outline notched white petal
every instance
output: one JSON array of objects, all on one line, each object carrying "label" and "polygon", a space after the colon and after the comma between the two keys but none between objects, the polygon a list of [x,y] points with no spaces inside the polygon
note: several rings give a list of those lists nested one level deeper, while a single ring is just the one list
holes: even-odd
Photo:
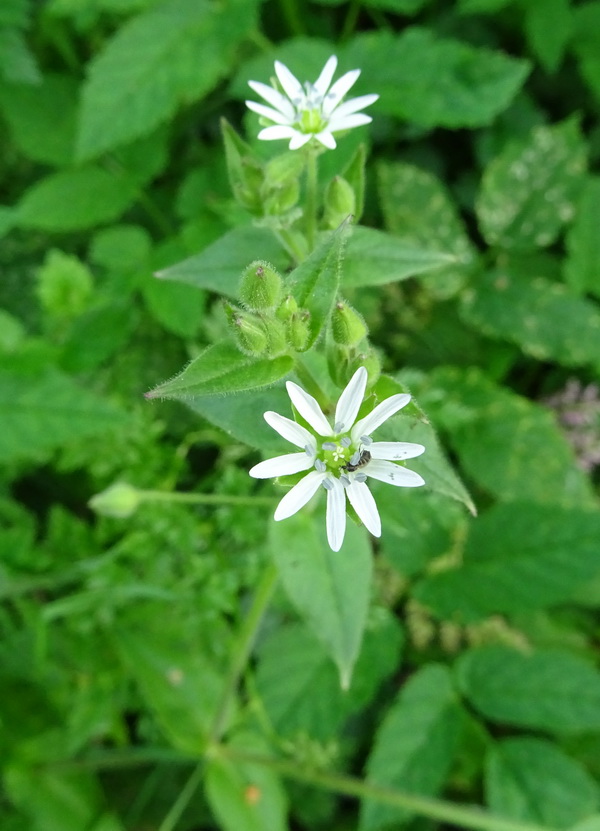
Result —
[{"label": "notched white petal", "polygon": [[323,105],[323,113],[327,116],[331,114],[344,96],[354,84],[360,75],[360,70],[356,69],[346,73],[336,81],[328,92]]},{"label": "notched white petal", "polygon": [[419,487],[426,483],[418,473],[388,461],[378,460],[371,460],[362,470],[367,476],[398,487]]},{"label": "notched white petal", "polygon": [[289,126],[290,119],[274,108],[249,100],[244,103],[246,103],[247,107],[261,116],[275,122],[277,124]]},{"label": "notched white petal", "polygon": [[359,113],[338,117],[337,112],[332,115],[329,121],[329,129],[333,132],[338,132],[367,124],[371,122],[372,118],[367,115]]},{"label": "notched white petal", "polygon": [[283,125],[273,125],[275,126],[270,126],[263,129],[258,133],[258,139],[263,140],[273,140],[293,138],[298,133],[295,129],[291,127]]},{"label": "notched white petal", "polygon": [[295,113],[294,108],[287,97],[277,90],[272,87],[260,82],[250,81],[248,83],[253,90],[276,109],[286,116],[291,121],[294,117]]},{"label": "notched white petal", "polygon": [[296,513],[310,500],[317,490],[327,474],[315,471],[311,471],[296,484],[280,501],[274,514],[275,521],[280,521],[290,517]]},{"label": "notched white petal", "polygon": [[313,85],[315,90],[323,97],[328,90],[336,70],[338,61],[336,56],[331,56],[327,61],[317,80]]},{"label": "notched white petal", "polygon": [[264,420],[285,439],[291,443],[299,447],[304,449],[308,447],[312,452],[313,456],[316,452],[316,441],[314,436],[300,424],[273,411],[268,411],[264,413]]},{"label": "notched white petal", "polygon": [[330,476],[329,481],[332,486],[327,492],[327,502],[326,519],[327,537],[331,549],[336,552],[341,548],[345,534],[346,522],[345,490],[339,479]]},{"label": "notched white petal", "polygon": [[354,442],[363,434],[369,435],[373,432],[383,423],[393,415],[409,403],[411,396],[407,394],[396,394],[386,399],[377,406],[364,418],[357,422],[352,431],[352,436]]},{"label": "notched white petal", "polygon": [[303,96],[303,91],[302,86],[298,80],[285,65],[278,61],[275,61],[274,65],[277,77],[285,93],[292,102],[297,98]]},{"label": "notched white petal", "polygon": [[313,458],[308,456],[306,452],[301,453],[287,454],[269,459],[257,464],[249,471],[249,475],[255,478],[273,478],[293,474],[310,469],[313,465]]},{"label": "notched white petal", "polygon": [[359,517],[369,532],[376,537],[381,537],[381,522],[378,510],[374,499],[366,484],[353,480],[346,490],[347,495],[351,504]]},{"label": "notched white petal", "polygon": [[330,130],[328,129],[315,134],[315,138],[324,146],[329,149],[334,149],[338,146]]},{"label": "notched white petal", "polygon": [[376,94],[368,94],[349,99],[339,104],[335,110],[334,117],[339,117],[349,115],[357,112],[365,107],[369,106],[377,101],[380,96]]},{"label": "notched white petal", "polygon": [[332,435],[332,429],[315,398],[309,394],[296,384],[292,382],[288,381],[286,387],[289,396],[295,408],[310,426],[321,436],[328,436]]},{"label": "notched white petal", "polygon": [[353,425],[363,400],[368,378],[368,373],[364,367],[360,367],[354,374],[345,388],[338,402],[335,413],[335,424],[342,423],[344,432],[348,432]]},{"label": "notched white petal", "polygon": [[416,443],[404,442],[371,442],[368,447],[372,459],[395,461],[405,460],[419,456],[425,452],[425,446]]},{"label": "notched white petal", "polygon": [[292,150],[298,149],[303,146],[311,140],[312,136],[310,133],[306,134],[302,133],[298,130],[294,130],[294,134],[291,138],[289,145],[289,149]]}]

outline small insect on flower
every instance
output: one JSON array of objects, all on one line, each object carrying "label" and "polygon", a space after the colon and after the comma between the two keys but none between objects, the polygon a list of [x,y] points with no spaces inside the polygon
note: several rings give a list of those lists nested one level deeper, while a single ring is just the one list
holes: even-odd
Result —
[{"label": "small insect on flower", "polygon": [[423,445],[407,442],[373,442],[370,434],[409,402],[410,394],[396,394],[382,401],[364,418],[356,420],[364,397],[368,377],[365,367],[360,367],[354,374],[337,403],[332,427],[315,399],[293,382],[287,382],[286,387],[293,406],[313,432],[292,420],[269,410],[263,415],[267,423],[288,441],[300,448],[302,452],[288,454],[261,462],[249,471],[254,478],[268,478],[309,471],[281,500],[273,516],[276,522],[290,517],[303,507],[322,486],[327,492],[326,526],[329,545],[336,552],[342,547],[346,527],[346,497],[365,527],[375,536],[381,536],[381,522],[375,501],[365,481],[370,477],[399,487],[416,487],[426,484],[421,476],[415,472],[395,463],[419,456],[426,450]]},{"label": "small insect on flower", "polygon": [[289,149],[294,150],[301,147],[313,138],[328,149],[335,149],[336,143],[333,134],[372,122],[370,117],[358,111],[375,102],[380,97],[376,94],[369,94],[343,101],[344,97],[359,77],[361,70],[355,69],[346,73],[335,82],[331,84],[337,65],[337,58],[331,55],[315,82],[302,85],[284,64],[276,60],[274,66],[280,89],[257,81],[249,81],[249,86],[271,106],[247,100],[248,108],[260,115],[266,125],[258,134],[259,139],[266,140],[289,139]]}]

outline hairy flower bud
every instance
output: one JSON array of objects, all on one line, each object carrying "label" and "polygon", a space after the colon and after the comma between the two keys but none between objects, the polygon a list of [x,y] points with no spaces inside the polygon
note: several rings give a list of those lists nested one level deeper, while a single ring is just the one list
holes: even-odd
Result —
[{"label": "hairy flower bud", "polygon": [[234,333],[239,348],[245,353],[252,356],[259,356],[267,353],[268,339],[264,322],[259,316],[247,312],[229,303],[225,303],[225,313]]},{"label": "hairy flower bud", "polygon": [[328,185],[325,195],[324,226],[328,229],[335,230],[350,215],[354,215],[356,210],[356,198],[352,187],[347,180],[340,176],[335,176]]},{"label": "hairy flower bud", "polygon": [[367,327],[362,316],[347,303],[344,301],[338,301],[333,310],[331,318],[332,332],[334,341],[338,344],[346,346],[355,346],[367,336],[368,332]]},{"label": "hairy flower bud", "polygon": [[295,299],[292,295],[288,295],[282,302],[278,308],[276,314],[277,318],[283,321],[289,320],[294,314],[298,312],[298,305]]},{"label": "hairy flower bud", "polygon": [[300,352],[305,351],[308,345],[311,331],[310,328],[310,314],[307,310],[303,310],[294,314],[287,320],[286,325],[287,340],[294,350]]},{"label": "hairy flower bud", "polygon": [[251,311],[260,311],[264,312],[273,310],[279,304],[282,288],[282,278],[273,266],[263,261],[255,261],[245,269],[242,275],[239,291],[240,301]]}]

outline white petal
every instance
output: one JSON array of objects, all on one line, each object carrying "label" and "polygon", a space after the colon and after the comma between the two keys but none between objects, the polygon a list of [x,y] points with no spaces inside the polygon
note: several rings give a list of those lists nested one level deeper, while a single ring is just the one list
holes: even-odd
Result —
[{"label": "white petal", "polygon": [[317,80],[312,87],[322,96],[324,96],[329,88],[338,63],[336,56],[331,56],[327,61]]},{"label": "white petal", "polygon": [[315,138],[322,144],[329,149],[335,149],[337,145],[335,140],[330,130],[328,129],[315,134]]},{"label": "white petal", "polygon": [[288,475],[307,470],[313,466],[314,458],[303,451],[303,453],[288,454],[272,458],[257,464],[249,471],[249,475],[255,478],[274,478],[280,476]]},{"label": "white petal", "polygon": [[312,133],[305,134],[295,130],[290,142],[289,147],[290,150],[298,149],[308,142],[309,142],[312,137]]},{"label": "white petal", "polygon": [[315,471],[311,471],[296,484],[282,499],[278,505],[273,518],[278,521],[288,518],[294,514],[304,506],[311,498],[315,493],[323,480],[328,474]]},{"label": "white petal", "polygon": [[425,450],[424,446],[416,443],[404,442],[375,442],[368,445],[368,451],[370,452],[372,459],[394,461],[403,460],[420,456]]},{"label": "white petal", "polygon": [[368,378],[367,370],[363,367],[359,367],[354,374],[341,395],[336,408],[335,415],[335,424],[343,423],[343,426],[339,432],[348,432],[353,425],[363,400]]},{"label": "white petal", "polygon": [[333,132],[339,132],[343,130],[347,130],[370,123],[373,119],[369,116],[361,113],[352,114],[338,118],[336,111],[329,120],[328,127]]},{"label": "white petal", "polygon": [[289,121],[293,119],[295,115],[294,108],[288,99],[282,93],[270,86],[260,82],[248,81],[249,86],[259,95],[276,109],[288,117]]},{"label": "white petal", "polygon": [[292,102],[299,97],[302,98],[304,94],[302,86],[298,80],[285,65],[278,61],[275,61],[275,71],[285,93]]},{"label": "white petal", "polygon": [[315,398],[310,395],[295,383],[287,381],[286,384],[287,391],[294,406],[298,412],[313,429],[322,436],[332,436],[332,429]]},{"label": "white petal", "polygon": [[373,460],[360,470],[368,476],[384,482],[390,484],[400,487],[416,487],[426,484],[420,475],[413,471],[387,461],[377,460]]},{"label": "white petal", "polygon": [[339,479],[330,476],[329,480],[332,485],[331,489],[327,491],[327,506],[326,517],[327,537],[331,549],[336,552],[341,548],[345,534],[346,520],[345,490]]},{"label": "white petal", "polygon": [[335,117],[348,115],[359,111],[375,102],[380,96],[376,94],[367,94],[350,99],[341,103],[335,110],[334,115]]},{"label": "white petal", "polygon": [[293,138],[298,133],[295,129],[289,126],[277,125],[275,126],[270,126],[263,129],[258,133],[258,139],[265,140],[272,140]]},{"label": "white petal", "polygon": [[323,104],[322,112],[326,116],[330,115],[346,93],[353,86],[360,74],[360,70],[356,69],[348,72],[338,79],[328,92]]},{"label": "white petal", "polygon": [[380,425],[405,406],[407,405],[410,400],[411,396],[407,394],[396,394],[384,400],[370,413],[364,418],[357,422],[352,431],[352,438],[354,442],[363,435],[369,435],[377,429]]},{"label": "white petal", "polygon": [[359,517],[369,532],[377,537],[381,537],[381,521],[375,501],[367,485],[353,480],[346,490],[350,502]]},{"label": "white petal", "polygon": [[249,109],[266,118],[278,124],[290,125],[290,119],[288,117],[277,110],[254,101],[246,100],[246,105]]},{"label": "white petal", "polygon": [[316,453],[316,441],[314,436],[300,424],[277,413],[272,411],[268,411],[264,413],[264,420],[285,439],[295,445],[302,448],[309,447],[313,454]]}]

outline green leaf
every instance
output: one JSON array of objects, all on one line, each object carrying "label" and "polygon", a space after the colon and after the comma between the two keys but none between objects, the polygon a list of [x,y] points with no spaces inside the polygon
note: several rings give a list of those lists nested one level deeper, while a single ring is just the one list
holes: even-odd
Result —
[{"label": "green leaf", "polygon": [[398,37],[387,32],[362,34],[354,38],[346,52],[346,59],[362,69],[362,76],[369,79],[369,90],[376,90],[381,97],[376,106],[381,111],[424,127],[477,127],[489,124],[495,116],[506,108],[521,87],[529,71],[528,62],[509,57],[500,52],[474,47],[456,40],[439,38],[430,30],[418,27],[409,27]]},{"label": "green leaf", "polygon": [[536,823],[552,828],[564,829],[587,817],[597,809],[599,804],[599,792],[597,784],[584,767],[569,757],[557,746],[550,741],[534,738],[525,737],[504,740],[492,746],[487,758],[485,782],[487,801],[492,811],[497,815],[520,821]]},{"label": "green leaf", "polygon": [[61,367],[73,373],[87,371],[96,367],[123,348],[131,335],[138,317],[131,303],[123,300],[117,300],[94,307],[77,318],[67,331],[61,357]]},{"label": "green leaf", "polygon": [[383,163],[378,166],[379,189],[381,204],[386,226],[394,235],[418,249],[444,251],[455,258],[455,262],[440,268],[425,281],[435,296],[446,297],[455,294],[465,281],[466,269],[474,258],[474,251],[459,213],[442,183],[430,173],[412,165],[397,163]]},{"label": "green leaf", "polygon": [[577,196],[584,180],[586,161],[586,151],[576,120],[570,119],[555,126],[542,126],[534,128],[527,139],[512,142],[488,165],[483,175],[481,190],[476,206],[481,232],[490,245],[498,245],[509,249],[532,250],[550,245],[557,237],[563,224],[573,218]]},{"label": "green leaf", "polygon": [[310,334],[307,348],[316,341],[329,319],[332,308],[337,296],[345,242],[351,223],[347,220],[337,230],[329,234],[319,243],[315,249],[289,276],[286,286],[301,308],[310,311]]},{"label": "green leaf", "polygon": [[16,28],[3,26],[0,30],[0,78],[11,83],[28,84],[35,85],[41,83],[42,77],[34,56],[29,48],[23,34]]},{"label": "green leaf", "polygon": [[458,14],[487,14],[496,12],[514,2],[514,0],[458,0]]},{"label": "green leaf", "polygon": [[376,229],[359,226],[355,228],[349,239],[342,267],[342,285],[346,288],[382,285],[439,269],[457,261],[453,254],[429,250],[409,240],[398,239],[391,235]]},{"label": "green leaf", "polygon": [[365,531],[349,524],[342,548],[337,552],[331,551],[326,539],[324,517],[311,515],[305,511],[283,521],[271,524],[270,549],[289,599],[324,646],[339,670],[341,687],[345,690],[350,687],[353,668],[359,654],[370,598],[372,567],[371,551]]},{"label": "green leaf", "polygon": [[136,198],[137,187],[123,176],[92,165],[65,170],[50,175],[34,183],[23,195],[17,207],[17,223],[20,227],[55,232],[62,232],[83,230],[118,218]]},{"label": "green leaf", "polygon": [[0,419],[2,423],[0,434],[0,461],[5,462],[20,459],[38,459],[54,449],[72,440],[100,433],[122,423],[125,416],[111,404],[77,385],[74,381],[54,370],[49,370],[37,376],[22,375],[6,369],[0,369]]},{"label": "green leaf", "polygon": [[353,674],[350,688],[346,691],[341,690],[338,676],[334,666],[321,643],[301,624],[292,624],[278,629],[269,637],[260,650],[256,679],[256,687],[271,724],[279,735],[292,738],[303,734],[322,742],[333,739],[349,716],[370,702],[383,679],[398,670],[402,633],[395,618],[380,608],[379,614],[371,616],[365,633],[364,640]]},{"label": "green leaf", "polygon": [[465,696],[480,713],[493,722],[563,734],[600,730],[600,673],[591,663],[566,651],[546,649],[527,653],[518,652],[506,646],[495,645],[472,650],[460,657],[456,668],[458,681]]},{"label": "green leaf", "polygon": [[494,384],[475,368],[464,371],[453,368],[443,368],[430,375],[422,388],[414,387],[415,394],[439,427],[448,433],[450,442],[466,472],[488,492],[507,500],[521,500],[581,507],[597,507],[597,502],[588,478],[576,465],[573,451],[550,411]]},{"label": "green leaf", "polygon": [[223,682],[192,630],[177,618],[170,616],[165,606],[159,620],[144,620],[144,626],[120,625],[113,630],[116,648],[125,666],[136,682],[143,698],[155,715],[170,742],[180,750],[196,755],[203,752],[213,720],[217,712],[223,688]]},{"label": "green leaf", "polygon": [[577,5],[573,10],[575,29],[572,40],[572,46],[579,58],[580,70],[590,89],[595,94],[596,99],[600,99],[600,59],[599,55],[600,41],[600,2],[588,2]]},{"label": "green leaf", "polygon": [[414,596],[441,618],[470,622],[493,614],[527,612],[568,601],[588,581],[600,576],[600,562],[598,558],[598,540],[600,536],[600,512],[569,509],[526,502],[511,502],[492,507],[470,525],[461,565],[454,569],[429,575],[414,589]]},{"label": "green leaf", "polygon": [[524,28],[529,46],[546,71],[551,73],[557,70],[563,58],[564,52],[573,30],[573,17],[570,5],[570,0],[526,0],[522,1],[524,16]]},{"label": "green leaf", "polygon": [[566,286],[535,275],[523,273],[518,266],[512,267],[509,260],[505,268],[485,274],[463,295],[462,314],[470,325],[489,336],[503,339],[516,344],[527,354],[540,361],[553,360],[564,366],[579,366],[590,364],[600,368],[600,310],[596,304],[578,296]]},{"label": "green leaf", "polygon": [[275,358],[255,358],[244,355],[231,342],[223,341],[206,348],[199,356],[192,360],[180,374],[165,382],[146,394],[146,398],[184,399],[199,396],[226,394],[268,386],[287,375],[293,367],[293,359],[286,355]]},{"label": "green leaf", "polygon": [[[17,84],[0,86],[0,108],[8,123],[13,140],[21,152],[32,160],[62,167],[72,162],[76,121],[77,95],[77,85],[75,79],[62,75],[46,75],[40,84]],[[61,119],[56,119],[59,112]]]},{"label": "green leaf", "polygon": [[185,338],[192,338],[197,335],[203,320],[206,303],[206,297],[204,293],[188,285],[161,281],[151,278],[143,287],[144,300],[151,314],[165,329]]},{"label": "green leaf", "polygon": [[253,260],[266,260],[283,272],[286,268],[290,260],[272,232],[253,226],[241,226],[230,231],[199,254],[161,271],[155,275],[161,279],[187,283],[196,287],[213,291],[237,300],[239,283],[243,271]]},{"label": "green leaf", "polygon": [[586,181],[579,199],[575,220],[567,232],[566,241],[567,256],[564,266],[564,275],[567,282],[573,290],[579,293],[589,292],[600,298],[600,235],[598,231],[598,218],[600,214],[600,177],[589,177]]},{"label": "green leaf", "polygon": [[[374,785],[401,789],[403,792],[429,796],[437,793],[445,781],[457,749],[464,717],[453,688],[449,670],[441,665],[432,664],[416,672],[403,687],[379,728],[366,767],[368,782]],[[409,812],[366,800],[362,802],[359,826],[360,831],[374,831],[381,828],[397,827],[412,818]]]},{"label": "green leaf", "polygon": [[[264,764],[213,757],[207,762],[205,784],[207,799],[222,831],[287,831],[287,798],[282,784],[277,774]],[[249,733],[235,735],[228,745],[233,751],[265,755],[268,749],[260,736]]]},{"label": "green leaf", "polygon": [[[83,90],[81,122],[77,151],[79,160],[88,159],[116,146],[148,133],[171,116],[180,105],[206,95],[229,70],[237,45],[255,24],[256,4],[245,0],[232,0],[218,5],[202,0],[175,0],[161,3],[124,24],[90,65],[88,78]],[[201,69],[197,57],[201,55]]]}]

